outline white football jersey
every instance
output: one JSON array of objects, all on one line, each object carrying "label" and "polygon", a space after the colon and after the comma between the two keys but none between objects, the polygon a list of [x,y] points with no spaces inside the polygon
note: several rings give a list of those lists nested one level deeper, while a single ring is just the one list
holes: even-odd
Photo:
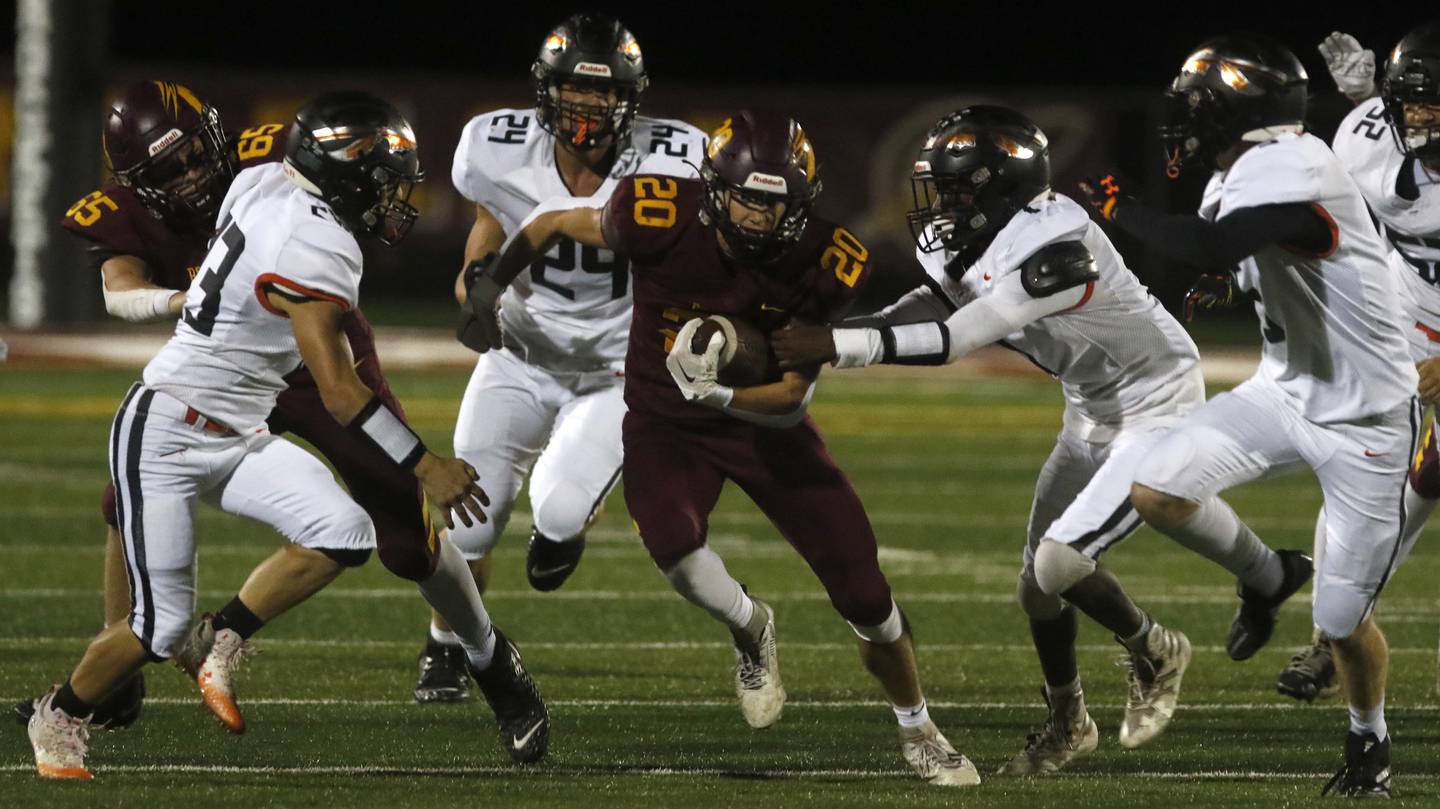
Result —
[{"label": "white football jersey", "polygon": [[219,231],[189,289],[174,335],[144,369],[144,384],[173,396],[209,418],[243,433],[262,427],[285,383],[283,378],[303,363],[288,317],[270,305],[266,293],[272,289],[288,296],[332,301],[347,310],[356,306],[363,261],[357,241],[321,200],[298,187],[284,175],[282,164],[272,163],[241,171],[230,188],[218,213]]},{"label": "white football jersey", "polygon": [[1391,128],[1382,115],[1383,102],[1378,97],[1360,103],[1344,120],[1334,139],[1334,152],[1356,183],[1370,208],[1381,225],[1381,233],[1386,239],[1390,264],[1403,280],[1402,293],[1408,301],[1411,317],[1433,331],[1440,331],[1440,258],[1440,177],[1430,173],[1420,163],[1401,152]]},{"label": "white football jersey", "polygon": [[1080,240],[1094,257],[1099,277],[1078,307],[1040,318],[1007,337],[1002,344],[1022,353],[1061,381],[1066,398],[1065,425],[1068,432],[1090,442],[1111,441],[1120,430],[1175,420],[1205,400],[1196,346],[1183,328],[1133,275],[1101,229],[1092,222],[1086,210],[1063,194],[1033,202],[1006,225],[974,265],[957,280],[944,271],[953,254],[948,251],[916,254],[929,275],[958,307],[987,294],[1001,278],[1018,271],[1023,262],[1047,244]]},{"label": "white football jersey", "polygon": [[1216,172],[1205,191],[1199,214],[1213,221],[1241,208],[1290,203],[1309,203],[1330,220],[1333,237],[1331,250],[1320,255],[1278,245],[1269,246],[1238,264],[1237,285],[1251,296],[1262,325],[1262,359],[1257,374],[1279,385],[1306,419],[1319,423],[1345,422],[1385,413],[1409,401],[1419,383],[1402,330],[1399,282],[1385,260],[1386,251],[1355,182],[1324,142],[1309,134],[1286,134],[1247,150],[1227,172]]},{"label": "white football jersey", "polygon": [[[517,277],[502,297],[500,320],[508,343],[535,363],[560,370],[623,366],[632,304],[627,263],[612,252],[561,239],[549,252]],[[534,110],[501,109],[474,117],[463,129],[452,167],[452,183],[464,197],[487,208],[510,237],[536,206],[551,198],[573,196],[555,167],[555,138],[540,127]],[[706,135],[683,121],[636,117],[628,146],[618,155],[607,179],[590,198],[600,203],[608,199],[620,179],[641,172],[693,178],[704,155]]]}]

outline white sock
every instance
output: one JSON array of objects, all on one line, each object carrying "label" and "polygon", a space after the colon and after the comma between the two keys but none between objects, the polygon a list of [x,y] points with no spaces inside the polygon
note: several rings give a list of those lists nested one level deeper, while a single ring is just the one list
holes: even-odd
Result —
[{"label": "white sock", "polygon": [[439,644],[453,646],[461,645],[461,638],[454,632],[448,629],[441,629],[432,621],[430,626],[429,635],[432,641]]},{"label": "white sock", "polygon": [[1397,565],[1406,559],[1416,543],[1423,529],[1425,523],[1440,501],[1421,496],[1407,483],[1404,492],[1404,501],[1406,512],[1406,524],[1397,561]]},{"label": "white sock", "polygon": [[444,618],[466,653],[471,665],[478,670],[488,666],[493,656],[495,645],[495,637],[490,619],[471,573],[462,555],[448,540],[440,540],[439,545],[439,556],[434,574],[417,585],[429,605]]},{"label": "white sock", "polygon": [[1261,542],[1253,531],[1239,519],[1231,507],[1218,497],[1211,497],[1204,501],[1190,518],[1166,534],[1181,544],[1220,565],[1237,577],[1245,586],[1264,594],[1275,594],[1283,581],[1283,568],[1277,554]]},{"label": "white sock", "polygon": [[1385,740],[1388,734],[1388,727],[1384,715],[1384,701],[1383,696],[1377,706],[1369,710],[1361,710],[1354,707],[1349,707],[1350,724],[1350,731],[1359,734],[1373,733],[1379,741]]},{"label": "white sock", "polygon": [[693,604],[700,607],[732,629],[746,629],[754,614],[754,604],[738,582],[728,574],[722,559],[706,546],[689,554],[664,574],[678,593]]},{"label": "white sock", "polygon": [[926,703],[923,699],[918,706],[891,706],[901,728],[913,728],[920,727],[931,721]]}]

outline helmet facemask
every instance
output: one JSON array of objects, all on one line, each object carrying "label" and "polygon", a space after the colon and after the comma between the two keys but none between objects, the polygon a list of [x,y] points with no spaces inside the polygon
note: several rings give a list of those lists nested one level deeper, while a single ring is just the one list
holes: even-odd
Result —
[{"label": "helmet facemask", "polygon": [[[819,190],[818,181],[798,194],[783,194],[747,188],[723,181],[710,165],[708,159],[701,165],[701,176],[705,189],[704,202],[700,214],[702,222],[713,227],[723,236],[726,249],[732,257],[744,264],[763,265],[775,263],[798,243],[807,223],[811,205]],[[736,222],[731,213],[732,204],[753,212],[773,211],[772,227],[763,230],[753,226]]]},{"label": "helmet facemask", "polygon": [[924,168],[915,172],[911,179],[914,206],[906,215],[913,241],[921,252],[930,253],[945,249],[957,252],[975,240],[994,230],[990,220],[977,204],[981,190],[993,179],[990,170],[982,165],[965,177],[938,177]]},{"label": "helmet facemask", "polygon": [[1440,163],[1440,85],[1420,59],[1414,59],[1406,68],[1385,77],[1381,84],[1382,115],[1390,126],[1397,147],[1402,153],[1428,164]]},{"label": "helmet facemask", "polygon": [[218,113],[207,105],[202,113],[205,123],[195,131],[179,138],[152,156],[127,169],[112,171],[116,182],[132,191],[152,215],[178,229],[210,229],[234,174]]},{"label": "helmet facemask", "polygon": [[552,76],[547,80],[540,82],[537,97],[537,111],[541,127],[569,149],[589,149],[627,139],[638,109],[639,91],[635,86],[599,79]]}]

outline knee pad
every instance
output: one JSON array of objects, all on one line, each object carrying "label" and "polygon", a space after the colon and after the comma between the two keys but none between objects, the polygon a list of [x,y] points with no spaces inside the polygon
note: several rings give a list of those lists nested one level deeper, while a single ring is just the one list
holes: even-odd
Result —
[{"label": "knee pad", "polygon": [[1370,614],[1374,601],[1372,596],[1342,585],[1330,585],[1317,592],[1312,607],[1314,625],[1329,639],[1343,639],[1349,637]]},{"label": "knee pad", "polygon": [[1063,611],[1065,603],[1058,595],[1046,594],[1033,578],[1033,574],[1022,571],[1017,580],[1017,600],[1025,614],[1033,620],[1048,621],[1057,619]]},{"label": "knee pad", "polygon": [[352,549],[314,548],[319,552],[338,564],[342,567],[349,568],[362,566],[371,557],[372,549],[368,548]]},{"label": "knee pad", "polygon": [[1034,565],[1035,580],[1044,594],[1052,596],[1060,596],[1074,585],[1094,572],[1097,566],[1095,562],[1069,546],[1050,539],[1043,539],[1036,551]]},{"label": "knee pad", "polygon": [[876,644],[892,644],[900,639],[908,627],[902,611],[892,600],[890,614],[885,620],[876,625],[867,626],[849,622],[852,629],[859,638],[868,642]]},{"label": "knee pad", "polygon": [[554,486],[542,501],[533,503],[534,514],[533,521],[536,529],[545,536],[558,538],[562,541],[580,535],[584,531],[595,508],[595,496],[570,483],[561,483]]},{"label": "knee pad", "polygon": [[467,561],[474,561],[488,555],[494,548],[508,520],[508,515],[502,516],[487,510],[487,521],[482,523],[472,520],[472,526],[465,526],[462,522],[456,521],[455,528],[449,530],[448,538]]}]

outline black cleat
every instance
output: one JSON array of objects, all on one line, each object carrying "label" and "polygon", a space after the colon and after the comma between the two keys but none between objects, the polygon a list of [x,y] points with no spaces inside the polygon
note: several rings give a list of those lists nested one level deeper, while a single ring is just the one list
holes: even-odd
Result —
[{"label": "black cleat", "polygon": [[532,530],[528,548],[526,571],[529,582],[535,590],[545,592],[556,590],[567,580],[577,567],[585,548],[585,541],[583,537],[564,542],[556,542]]},{"label": "black cleat", "polygon": [[1337,796],[1357,799],[1378,798],[1388,799],[1392,797],[1390,785],[1390,738],[1379,741],[1373,733],[1358,734],[1353,732],[1347,734],[1345,749],[1345,765],[1331,778],[1322,791],[1322,796],[1328,795],[1333,789]]},{"label": "black cleat", "polygon": [[1241,602],[1227,635],[1226,650],[1231,659],[1237,661],[1247,660],[1267,644],[1273,633],[1279,609],[1284,602],[1308,582],[1313,574],[1313,564],[1310,557],[1297,550],[1277,550],[1284,573],[1279,590],[1272,596],[1264,596],[1241,584],[1237,589]]},{"label": "black cleat", "polygon": [[415,700],[419,703],[455,703],[468,701],[470,697],[465,653],[461,645],[443,644],[430,638],[418,658],[419,675],[414,690]]},{"label": "black cleat", "polygon": [[1276,686],[1278,693],[1307,702],[1338,692],[1339,687],[1336,669],[1329,640],[1323,638],[1296,653],[1278,676]]},{"label": "black cleat", "polygon": [[[96,705],[94,712],[90,721],[90,727],[108,730],[118,730],[127,728],[134,724],[139,718],[146,692],[143,674],[138,672],[119,686],[106,698]],[[23,700],[15,704],[14,709],[17,721],[23,725],[28,725],[31,716],[34,712],[34,700]]]},{"label": "black cleat", "polygon": [[550,721],[547,708],[539,691],[523,664],[519,651],[497,627],[494,631],[496,647],[491,665],[480,671],[466,665],[496,717],[501,745],[516,763],[533,763],[544,757],[547,751],[550,732]]}]

